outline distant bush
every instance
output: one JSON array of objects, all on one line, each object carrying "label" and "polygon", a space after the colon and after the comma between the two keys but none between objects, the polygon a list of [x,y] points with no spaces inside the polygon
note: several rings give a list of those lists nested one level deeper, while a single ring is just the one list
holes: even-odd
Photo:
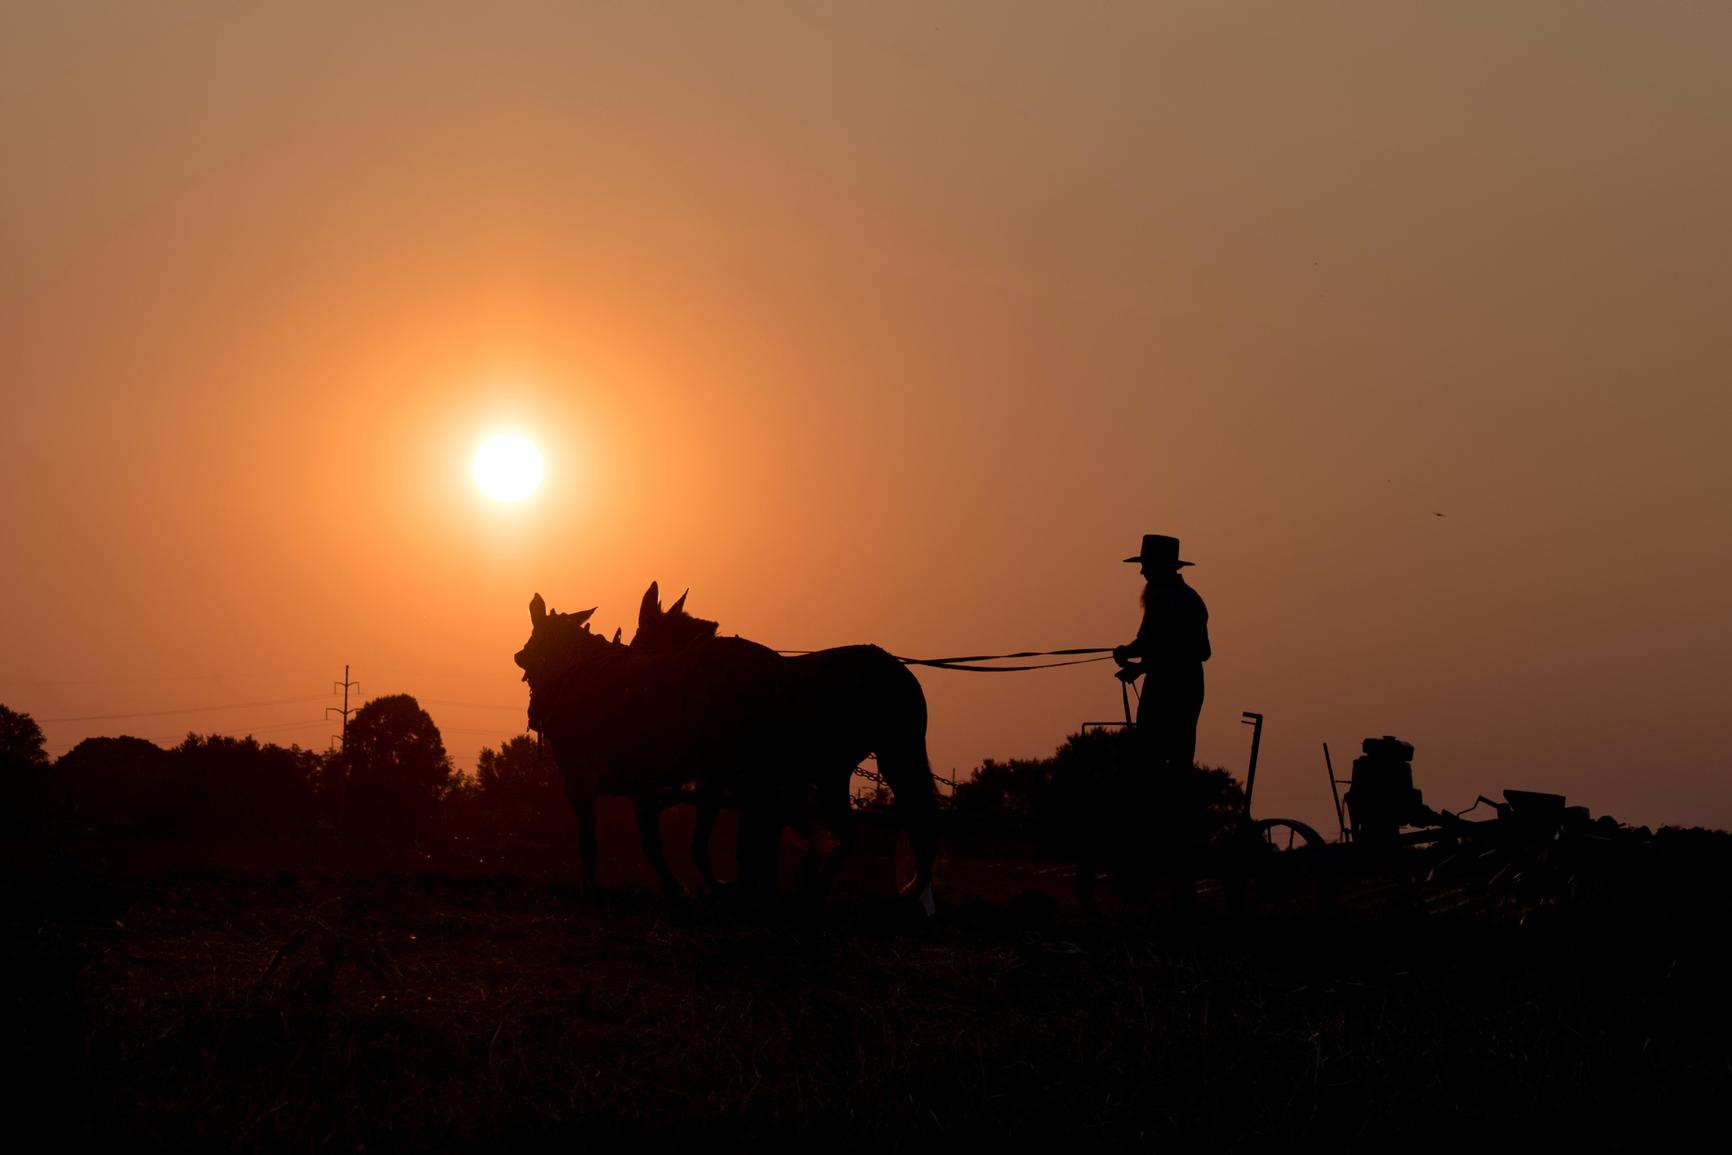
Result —
[{"label": "distant bush", "polygon": [[481,808],[494,822],[509,828],[540,831],[564,828],[570,821],[570,807],[566,798],[562,779],[551,752],[526,735],[520,735],[503,742],[497,751],[487,748],[481,750],[477,765],[477,788]]},{"label": "distant bush", "polygon": [[173,833],[177,835],[224,836],[311,830],[316,819],[314,784],[320,761],[316,754],[299,748],[262,745],[252,738],[188,735],[179,746],[167,750],[136,736],[86,738],[41,773],[29,829],[45,833]]},{"label": "distant bush", "polygon": [[525,839],[536,842],[568,841],[576,836],[575,819],[550,751],[538,748],[534,738],[521,735],[503,740],[498,748],[482,747],[474,774],[453,773],[439,800],[432,825],[425,832],[435,838],[455,838],[478,850],[491,846],[497,850]]},{"label": "distant bush", "polygon": [[190,733],[173,751],[169,774],[170,797],[165,800],[167,823],[177,829],[210,833],[288,832],[311,829],[315,823],[314,781],[320,762],[318,754],[298,748],[259,744],[253,737],[200,736]]},{"label": "distant bush", "polygon": [[1227,833],[1243,813],[1244,795],[1237,781],[1225,770],[1198,766],[1174,775],[1158,775],[1142,758],[1133,731],[1100,729],[1071,735],[1050,758],[985,761],[966,782],[957,784],[952,800],[953,812],[960,818],[1008,817],[1033,823],[1052,840],[1069,846],[1084,838],[1143,838],[1158,827],[1163,838],[1208,842]]},{"label": "distant bush", "polygon": [[172,781],[173,759],[168,751],[144,739],[128,736],[87,738],[55,761],[46,780],[43,816],[46,827],[60,831],[133,832],[158,829],[171,824],[177,792]]}]

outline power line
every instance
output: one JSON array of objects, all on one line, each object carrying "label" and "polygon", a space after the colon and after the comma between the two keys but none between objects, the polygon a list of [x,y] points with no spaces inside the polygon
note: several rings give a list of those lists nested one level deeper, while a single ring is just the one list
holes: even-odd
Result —
[{"label": "power line", "polygon": [[323,724],[327,719],[319,718],[249,727],[229,731],[215,732],[221,736],[231,737],[309,727]]},{"label": "power line", "polygon": [[[39,718],[40,723],[67,723],[140,719],[323,701],[328,696],[320,695],[182,707],[158,710]],[[521,713],[525,707],[521,704],[483,703],[444,699],[419,698],[418,702],[430,706]],[[350,678],[350,667],[345,665],[344,680],[333,683],[332,693],[343,692],[343,705],[327,707],[326,718],[334,711],[343,717],[345,736],[348,720],[359,708],[349,706],[350,691],[358,691],[359,683]],[[315,719],[207,732],[215,736],[232,737],[294,729],[318,724],[321,720]],[[506,740],[515,735],[484,728],[448,727],[441,732],[480,735]],[[171,742],[179,739],[178,735],[146,739],[155,742]],[[52,750],[71,748],[54,742],[48,746]]]},{"label": "power line", "polygon": [[171,716],[176,714],[199,713],[233,709],[250,708],[276,705],[295,704],[324,700],[328,695],[320,695],[249,702],[179,708],[153,711],[44,718],[37,720],[43,723],[77,722]]},{"label": "power line", "polygon": [[522,704],[506,705],[502,704],[465,702],[417,697],[417,704],[449,707],[522,712],[526,707]]},{"label": "power line", "polygon": [[[223,731],[211,731],[202,735],[192,731],[196,736],[242,737],[322,725],[326,719],[320,718],[245,727]],[[185,735],[155,736],[131,735],[156,744],[171,743],[179,740]],[[46,749],[53,752],[65,752],[80,743],[48,743]]]},{"label": "power line", "polygon": [[[46,687],[85,686],[147,682],[153,684],[176,682],[221,681],[232,683],[239,681],[278,680],[284,676],[284,670],[266,670],[209,669],[193,674],[168,674],[158,673],[120,674],[81,678],[46,678],[15,676],[0,676],[0,685],[22,685]],[[305,670],[293,672],[298,678]]]}]

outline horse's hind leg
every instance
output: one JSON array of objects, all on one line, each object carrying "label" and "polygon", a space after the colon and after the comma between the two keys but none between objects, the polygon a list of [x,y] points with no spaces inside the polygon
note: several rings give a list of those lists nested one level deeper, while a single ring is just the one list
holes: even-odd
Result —
[{"label": "horse's hind leg", "polygon": [[929,814],[919,814],[911,823],[908,833],[916,858],[916,876],[908,892],[918,897],[927,914],[934,914],[933,891],[934,872],[938,848],[938,816],[935,801]]},{"label": "horse's hind leg", "polygon": [[822,833],[813,824],[813,806],[808,806],[802,792],[791,791],[783,803],[783,825],[795,832],[802,849],[800,894],[804,899],[815,900],[821,896],[824,857]]},{"label": "horse's hind leg", "polygon": [[632,795],[632,801],[636,816],[643,853],[659,877],[664,894],[673,899],[683,896],[685,891],[666,861],[660,827],[661,806],[659,798],[651,791]]},{"label": "horse's hind leg", "polygon": [[777,888],[779,868],[778,854],[782,817],[777,792],[767,787],[739,791],[740,814],[738,842],[738,856],[741,890],[749,899],[767,902],[773,901]]},{"label": "horse's hind leg", "polygon": [[929,763],[922,744],[913,751],[887,754],[880,750],[878,761],[880,771],[889,783],[915,857],[916,876],[904,892],[917,896],[928,914],[934,913],[932,886],[939,839],[939,814],[936,794]]},{"label": "horse's hind leg", "polygon": [[1095,896],[1097,877],[1097,864],[1092,850],[1083,850],[1077,855],[1076,876],[1076,894],[1079,907],[1087,914],[1099,914],[1099,907]]}]

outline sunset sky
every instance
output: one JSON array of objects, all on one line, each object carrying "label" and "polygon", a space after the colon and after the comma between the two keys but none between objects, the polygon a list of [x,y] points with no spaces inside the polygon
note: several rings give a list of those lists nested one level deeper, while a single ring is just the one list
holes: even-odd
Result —
[{"label": "sunset sky", "polygon": [[[0,6],[0,702],[40,719],[53,754],[92,734],[246,733],[323,749],[336,726],[321,717],[347,662],[365,697],[409,691],[430,708],[458,765],[522,728],[526,694],[510,658],[528,634],[530,594],[628,629],[650,580],[732,632],[787,649],[870,641],[911,657],[1120,644],[1136,632],[1140,535],[1178,535],[1213,620],[1199,758],[1242,772],[1250,738],[1239,711],[1267,714],[1256,810],[1333,825],[1319,744],[1329,741],[1342,773],[1365,735],[1409,739],[1426,801],[1456,810],[1505,787],[1548,790],[1631,822],[1732,825],[1725,693],[1732,684],[1732,339],[1732,5],[1397,2],[1311,4],[21,4]],[[1080,722],[1119,715],[1118,684],[1099,666],[999,676],[924,671],[937,772],[1051,752]],[[469,475],[475,448],[501,431],[528,436],[546,457],[542,488],[517,505],[490,501]]]}]

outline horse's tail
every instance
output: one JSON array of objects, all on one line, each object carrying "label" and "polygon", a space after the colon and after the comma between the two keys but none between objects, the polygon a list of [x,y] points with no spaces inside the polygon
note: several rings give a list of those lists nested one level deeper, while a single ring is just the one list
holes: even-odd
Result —
[{"label": "horse's tail", "polygon": [[915,855],[916,875],[907,892],[917,895],[931,914],[931,889],[938,848],[940,817],[935,784],[926,744],[928,715],[923,689],[911,671],[897,661],[893,678],[895,703],[886,713],[887,720],[893,719],[883,732],[877,752],[878,768],[890,789]]}]

